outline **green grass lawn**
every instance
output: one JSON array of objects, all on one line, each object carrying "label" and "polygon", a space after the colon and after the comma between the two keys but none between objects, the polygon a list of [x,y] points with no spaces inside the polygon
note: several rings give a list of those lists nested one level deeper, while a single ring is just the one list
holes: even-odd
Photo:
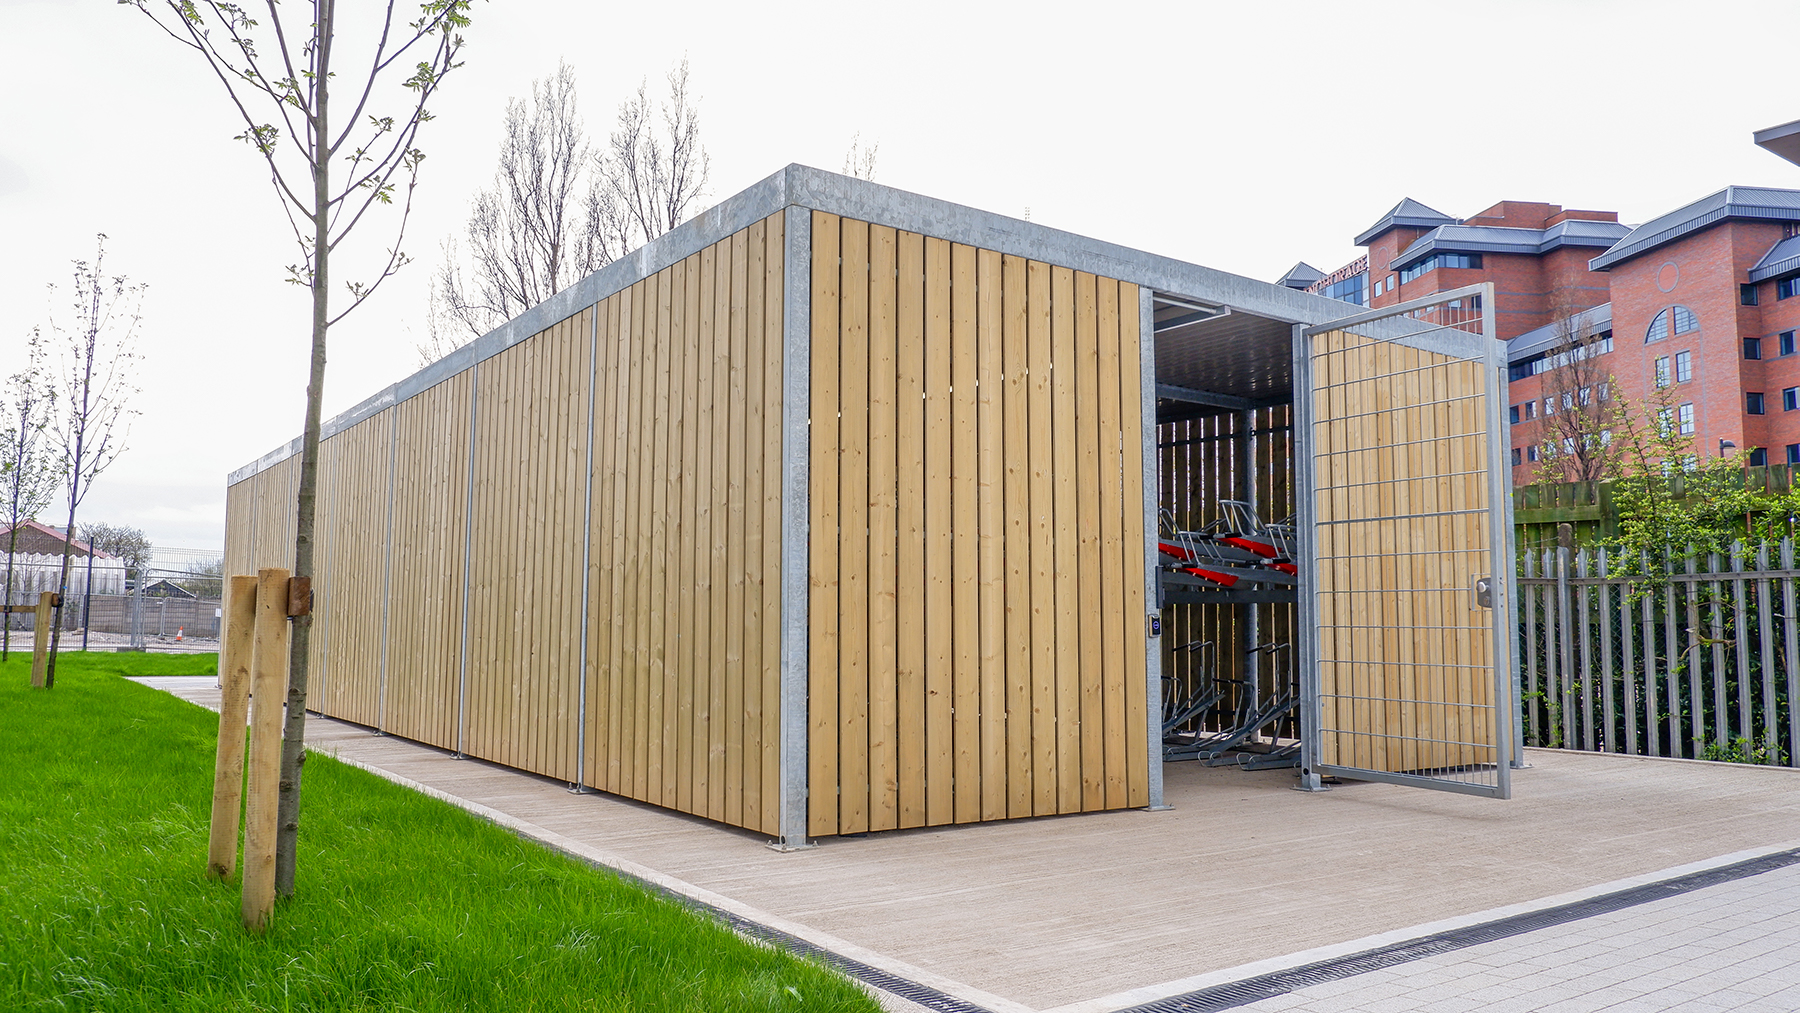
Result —
[{"label": "green grass lawn", "polygon": [[[68,654],[61,657],[54,691],[29,688],[29,653],[0,665],[0,1010],[471,1010],[877,1010],[857,986],[828,969],[742,939],[728,929],[617,877],[563,857],[449,806],[316,754],[307,762],[296,898],[278,903],[269,934],[252,938],[240,928],[238,885],[204,878],[217,715],[121,676],[211,674],[215,656]],[[752,846],[721,832],[720,848]]]}]

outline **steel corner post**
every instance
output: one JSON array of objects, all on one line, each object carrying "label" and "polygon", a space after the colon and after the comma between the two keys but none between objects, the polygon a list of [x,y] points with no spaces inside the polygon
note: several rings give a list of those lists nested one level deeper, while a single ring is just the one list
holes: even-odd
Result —
[{"label": "steel corner post", "polygon": [[[1324,753],[1319,709],[1321,704],[1317,617],[1312,566],[1301,566],[1297,576],[1296,659],[1301,698],[1300,711],[1302,754],[1299,790],[1308,791],[1327,790],[1317,769]],[[1293,375],[1294,435],[1292,450],[1296,486],[1295,499],[1296,530],[1300,560],[1315,560],[1315,465],[1312,446],[1314,406],[1311,366],[1311,339],[1304,324],[1293,326]]]},{"label": "steel corner post", "polygon": [[779,798],[779,837],[771,846],[786,852],[807,847],[808,687],[810,455],[812,211],[796,204],[784,209],[781,518],[781,570]]}]

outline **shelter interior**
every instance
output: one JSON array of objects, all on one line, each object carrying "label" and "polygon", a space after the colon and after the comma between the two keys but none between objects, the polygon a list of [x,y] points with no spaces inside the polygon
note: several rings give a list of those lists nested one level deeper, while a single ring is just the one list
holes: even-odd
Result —
[{"label": "shelter interior", "polygon": [[1299,766],[1299,690],[1296,652],[1297,570],[1294,517],[1293,325],[1160,292],[1154,301],[1157,464],[1157,567],[1162,630],[1162,726],[1164,759],[1255,769]]}]

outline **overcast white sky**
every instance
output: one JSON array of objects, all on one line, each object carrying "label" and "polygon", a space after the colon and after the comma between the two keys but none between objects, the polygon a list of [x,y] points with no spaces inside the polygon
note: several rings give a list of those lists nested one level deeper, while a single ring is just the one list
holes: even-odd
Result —
[{"label": "overcast white sky", "polygon": [[[325,403],[328,417],[415,369],[428,272],[439,239],[461,225],[471,193],[491,176],[503,105],[566,58],[575,67],[589,127],[603,134],[626,90],[688,54],[713,167],[710,204],[795,161],[838,170],[853,133],[880,144],[877,181],[1144,249],[1267,280],[1302,258],[1327,271],[1357,255],[1350,238],[1405,195],[1460,218],[1506,198],[1615,210],[1633,224],[1732,183],[1800,187],[1800,170],[1752,146],[1751,131],[1800,117],[1791,61],[1778,44],[1800,27],[1793,3],[1574,0],[1038,4],[958,1],[875,6],[844,3],[578,3],[561,0],[478,1],[466,55],[421,142],[430,155],[406,249],[421,259],[334,332]],[[91,254],[95,232],[109,234],[109,268],[150,284],[140,345],[144,358],[130,451],[95,486],[80,517],[143,527],[159,545],[204,548],[222,544],[225,474],[299,433],[309,312],[303,293],[282,281],[293,250],[265,176],[205,69],[132,10],[105,0],[0,0],[0,369],[10,373],[29,328],[46,320],[46,283],[67,281],[69,259]]]}]

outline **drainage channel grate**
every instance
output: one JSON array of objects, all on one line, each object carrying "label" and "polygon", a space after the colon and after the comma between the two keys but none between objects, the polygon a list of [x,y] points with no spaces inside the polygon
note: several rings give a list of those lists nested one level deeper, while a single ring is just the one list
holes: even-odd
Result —
[{"label": "drainage channel grate", "polygon": [[1800,864],[1799,848],[1538,911],[1521,914],[1332,959],[1210,987],[1132,1007],[1118,1013],[1202,1013],[1233,1008],[1309,987],[1476,945],[1605,914]]}]

